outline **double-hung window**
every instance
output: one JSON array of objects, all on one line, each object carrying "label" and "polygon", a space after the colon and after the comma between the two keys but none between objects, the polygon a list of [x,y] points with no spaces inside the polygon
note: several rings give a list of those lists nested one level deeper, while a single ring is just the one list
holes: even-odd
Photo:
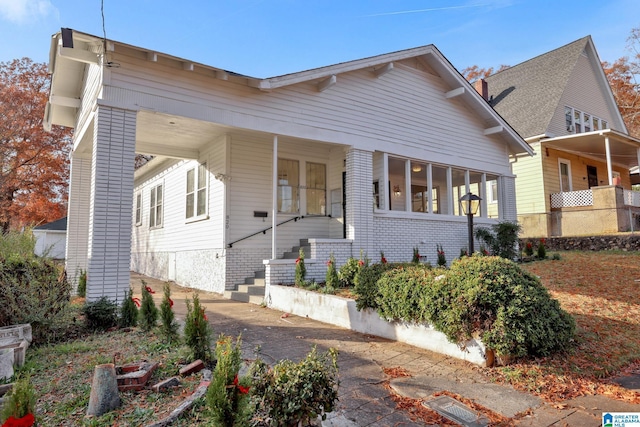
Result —
[{"label": "double-hung window", "polygon": [[278,211],[282,213],[299,213],[299,162],[295,160],[278,159]]},{"label": "double-hung window", "polygon": [[149,227],[152,228],[162,227],[163,213],[163,184],[159,184],[151,188],[150,197],[150,204]]},{"label": "double-hung window", "polygon": [[142,223],[142,193],[140,192],[136,194],[135,203],[135,225],[139,227]]},{"label": "double-hung window", "polygon": [[186,219],[192,219],[206,216],[207,212],[207,170],[206,163],[203,163],[187,171],[186,188]]},{"label": "double-hung window", "polygon": [[323,164],[307,162],[306,165],[306,215],[326,215],[326,166]]}]

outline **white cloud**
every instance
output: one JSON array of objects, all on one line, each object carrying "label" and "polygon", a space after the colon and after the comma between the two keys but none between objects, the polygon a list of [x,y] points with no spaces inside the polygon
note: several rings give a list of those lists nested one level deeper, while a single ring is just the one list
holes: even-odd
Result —
[{"label": "white cloud", "polygon": [[0,19],[19,24],[27,23],[31,20],[48,16],[53,14],[57,14],[57,10],[53,5],[50,0],[0,0]]}]

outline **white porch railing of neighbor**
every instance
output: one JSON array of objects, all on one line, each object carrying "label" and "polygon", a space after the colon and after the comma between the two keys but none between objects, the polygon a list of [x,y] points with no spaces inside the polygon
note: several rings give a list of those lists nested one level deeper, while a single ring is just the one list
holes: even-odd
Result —
[{"label": "white porch railing of neighbor", "polygon": [[624,203],[627,207],[628,206],[640,207],[640,193],[639,191],[635,191],[627,190],[625,188],[623,195],[624,199]]},{"label": "white porch railing of neighbor", "polygon": [[591,190],[584,190],[580,191],[576,191],[557,193],[551,194],[551,207],[554,208],[577,207],[580,206],[589,206],[593,205],[593,196]]}]

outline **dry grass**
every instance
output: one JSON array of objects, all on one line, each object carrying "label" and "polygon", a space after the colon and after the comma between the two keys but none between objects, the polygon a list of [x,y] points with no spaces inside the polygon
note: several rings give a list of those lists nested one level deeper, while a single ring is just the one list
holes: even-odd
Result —
[{"label": "dry grass", "polygon": [[537,394],[549,401],[558,401],[582,395],[595,394],[604,394],[623,400],[640,403],[640,395],[618,387],[608,379],[640,363],[640,281],[640,254],[633,252],[562,252],[560,260],[547,260],[523,264],[523,268],[538,276],[551,293],[576,320],[577,327],[575,345],[564,353],[545,358],[524,361],[505,367],[493,369],[490,373],[496,380],[510,383],[520,389]]}]

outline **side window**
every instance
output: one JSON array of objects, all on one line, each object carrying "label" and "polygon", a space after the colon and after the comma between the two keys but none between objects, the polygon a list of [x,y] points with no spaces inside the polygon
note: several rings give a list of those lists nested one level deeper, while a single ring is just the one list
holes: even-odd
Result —
[{"label": "side window", "polygon": [[569,160],[563,159],[559,159],[559,166],[560,188],[560,192],[567,192],[572,191],[571,169],[571,165]]},{"label": "side window", "polygon": [[159,184],[152,188],[150,194],[150,204],[149,227],[152,228],[162,227],[163,207],[163,185]]},{"label": "side window", "polygon": [[135,197],[135,225],[139,227],[142,223],[142,192],[138,192]]},{"label": "side window", "polygon": [[186,219],[196,218],[204,216],[207,214],[207,199],[208,177],[206,163],[203,163],[187,171],[186,188],[186,211],[185,215]]},{"label": "side window", "polygon": [[295,213],[299,212],[299,199],[298,195],[299,191],[299,162],[294,160],[278,159],[278,211],[282,213]]}]

